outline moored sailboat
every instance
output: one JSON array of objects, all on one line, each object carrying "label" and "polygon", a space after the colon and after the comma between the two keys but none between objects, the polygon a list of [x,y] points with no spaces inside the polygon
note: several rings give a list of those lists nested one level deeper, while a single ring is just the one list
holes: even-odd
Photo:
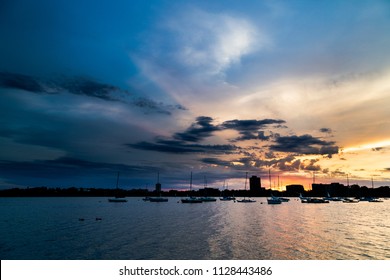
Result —
[{"label": "moored sailboat", "polygon": [[270,204],[281,204],[283,202],[281,198],[273,196],[271,192],[271,197],[269,198],[267,198],[267,203]]},{"label": "moored sailboat", "polygon": [[237,199],[233,196],[230,196],[226,195],[227,185],[225,189],[225,180],[224,182],[222,194],[222,197],[220,197],[220,201],[232,201]]},{"label": "moored sailboat", "polygon": [[[245,195],[244,198],[240,200],[236,200],[237,202],[244,203],[252,203],[257,201],[249,198],[245,198],[247,197]],[[246,188],[247,182],[247,178],[248,172],[246,172],[245,185],[245,193],[247,190],[247,186]]]},{"label": "moored sailboat", "polygon": [[124,198],[124,196],[119,195],[118,183],[119,181],[119,173],[118,171],[117,176],[116,189],[115,191],[116,193],[114,198],[111,198],[107,200],[110,202],[127,202],[127,199]]},{"label": "moored sailboat", "polygon": [[[196,197],[191,196],[183,199],[181,199],[181,203],[202,203],[203,201]],[[190,184],[190,193],[192,189],[192,173],[191,171]]]}]

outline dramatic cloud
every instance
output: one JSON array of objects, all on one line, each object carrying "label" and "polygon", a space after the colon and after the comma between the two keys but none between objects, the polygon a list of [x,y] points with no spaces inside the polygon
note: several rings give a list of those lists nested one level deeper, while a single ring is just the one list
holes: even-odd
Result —
[{"label": "dramatic cloud", "polygon": [[0,86],[6,88],[10,88],[23,90],[32,92],[37,93],[45,92],[45,88],[42,86],[42,82],[30,76],[18,74],[2,72],[0,72]]},{"label": "dramatic cloud", "polygon": [[157,139],[155,143],[145,142],[141,142],[133,144],[125,144],[128,146],[136,149],[149,150],[171,153],[197,153],[209,151],[213,153],[230,153],[233,151],[238,149],[238,147],[234,145],[206,145],[194,144],[202,141],[214,135],[214,132],[228,130],[236,130],[241,136],[232,141],[235,142],[246,140],[260,139],[261,140],[268,140],[271,136],[265,136],[263,131],[255,131],[268,125],[274,124],[278,125],[286,122],[282,120],[263,119],[265,120],[232,120],[226,121],[221,124],[213,124],[213,118],[206,116],[200,116],[183,132],[178,132],[173,134],[171,140],[163,139]]},{"label": "dramatic cloud", "polygon": [[156,143],[146,142],[140,142],[132,144],[126,144],[126,146],[137,149],[167,153],[181,154],[192,153],[199,153],[222,154],[230,154],[236,152],[240,148],[233,145],[210,145],[192,144],[188,144],[182,141],[168,140],[157,140]]},{"label": "dramatic cloud", "polygon": [[270,135],[266,136],[264,131],[259,131],[267,126],[272,125],[278,125],[283,124],[286,122],[283,120],[266,119],[260,120],[240,120],[234,119],[236,120],[232,120],[226,121],[220,126],[224,129],[231,129],[235,130],[239,132],[240,136],[234,139],[233,142],[239,141],[250,140],[269,140],[273,136],[272,131]]},{"label": "dramatic cloud", "polygon": [[198,142],[206,138],[211,136],[214,132],[220,130],[219,126],[214,126],[212,123],[213,119],[211,117],[203,116],[199,116],[201,117],[197,117],[196,122],[192,124],[191,125],[186,131],[174,134],[174,138],[178,140],[192,142]]},{"label": "dramatic cloud", "polygon": [[325,141],[307,134],[300,136],[295,135],[291,136],[280,136],[275,139],[275,143],[270,146],[271,150],[281,152],[287,152],[300,154],[307,155],[313,154],[314,155],[328,155],[330,158],[333,154],[337,154],[339,149],[335,144],[335,142],[329,141]]},{"label": "dramatic cloud", "polygon": [[[114,181],[118,171],[121,175],[121,185],[128,185],[130,176],[148,176],[153,173],[154,174],[163,169],[148,165],[113,164],[102,162],[96,162],[69,157],[62,157],[51,160],[19,161],[0,161],[0,167],[2,171],[2,178],[11,183],[16,175],[25,186],[41,186],[47,184],[51,185],[59,180],[61,181],[61,186],[71,186],[75,180],[80,181],[84,181],[84,186],[95,187],[109,187],[114,186]],[[92,180],[89,181],[90,176],[99,179],[98,181]]]},{"label": "dramatic cloud", "polygon": [[229,161],[216,158],[212,158],[208,157],[209,158],[202,158],[201,161],[202,163],[206,163],[207,164],[220,166],[227,167],[231,167],[233,162]]},{"label": "dramatic cloud", "polygon": [[86,96],[107,101],[116,101],[142,108],[146,112],[152,112],[170,115],[173,110],[187,110],[183,105],[168,105],[161,102],[157,102],[146,97],[138,97],[128,91],[115,86],[98,82],[90,78],[84,77],[71,77],[63,76],[59,78],[54,78],[48,79],[13,73],[0,72],[0,87],[12,89],[22,90],[38,94],[53,94],[70,93],[70,94]]}]

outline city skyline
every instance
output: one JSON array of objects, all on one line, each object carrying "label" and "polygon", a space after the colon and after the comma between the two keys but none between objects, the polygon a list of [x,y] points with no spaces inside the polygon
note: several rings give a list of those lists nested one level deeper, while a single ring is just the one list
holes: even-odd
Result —
[{"label": "city skyline", "polygon": [[[302,184],[308,190],[314,177],[317,183],[337,182],[379,187],[390,184],[390,110],[390,59],[388,53],[390,43],[390,3],[386,1],[249,1],[244,4],[233,1],[114,1],[82,1],[40,1],[36,3],[18,0],[4,3],[0,14],[0,78],[0,188],[36,186],[65,187],[115,187],[116,175],[120,171],[120,186],[127,188],[154,188],[158,172],[163,189],[188,189],[191,171],[194,175],[194,185],[202,188],[203,178],[207,177],[208,186],[221,189],[225,181],[234,189],[244,189],[245,174],[262,177],[262,187],[278,189],[279,185]],[[273,179],[268,181],[269,171]]]}]

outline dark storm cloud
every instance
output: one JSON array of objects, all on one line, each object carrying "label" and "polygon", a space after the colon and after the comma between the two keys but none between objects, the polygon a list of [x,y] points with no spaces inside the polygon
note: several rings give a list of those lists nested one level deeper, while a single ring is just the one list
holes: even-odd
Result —
[{"label": "dark storm cloud", "polygon": [[300,154],[313,154],[328,155],[330,158],[332,154],[337,154],[339,149],[335,144],[335,142],[329,141],[325,141],[307,134],[300,136],[295,135],[291,136],[278,136],[275,140],[275,144],[270,145],[270,149],[274,151],[284,152],[288,152]]},{"label": "dark storm cloud", "polygon": [[264,131],[259,131],[267,126],[272,125],[277,125],[278,127],[286,121],[282,120],[273,119],[253,120],[240,120],[236,119],[234,120],[225,121],[221,126],[222,129],[230,129],[238,131],[238,133],[241,135],[231,141],[234,142],[248,140],[258,140],[267,141],[273,136],[272,132],[270,135],[266,136]]},{"label": "dark storm cloud", "polygon": [[212,136],[213,132],[230,129],[238,131],[240,136],[231,141],[234,142],[248,140],[270,140],[268,139],[274,135],[270,131],[270,135],[266,136],[264,131],[260,131],[258,130],[267,126],[275,124],[279,125],[286,122],[282,120],[267,119],[259,120],[238,120],[238,119],[226,121],[219,125],[214,125],[212,117],[204,116],[199,116],[196,120],[186,131],[182,132],[175,133],[173,137],[178,140],[186,141],[191,142],[198,142],[206,138]]},{"label": "dark storm cloud", "polygon": [[166,153],[178,154],[199,153],[224,154],[228,154],[235,153],[240,148],[233,145],[212,145],[190,144],[186,143],[182,141],[170,140],[159,140],[154,143],[144,141],[132,144],[124,144],[129,147],[141,150],[154,151]]},{"label": "dark storm cloud", "polygon": [[62,81],[58,82],[58,85],[63,89],[73,94],[79,95],[83,95],[97,98],[109,101],[118,101],[120,100],[112,96],[115,91],[123,93],[128,94],[127,92],[122,90],[117,87],[110,85],[98,82],[88,78],[84,77],[73,77],[71,78],[66,78]]},{"label": "dark storm cloud", "polygon": [[32,178],[50,178],[54,179],[85,176],[89,176],[93,175],[98,177],[104,174],[115,174],[120,171],[123,174],[132,175],[148,175],[151,173],[156,173],[158,169],[151,166],[140,166],[121,164],[116,164],[84,160],[72,157],[61,157],[53,160],[16,161],[0,161],[0,173],[1,177],[6,178],[8,177],[13,178],[14,176]]},{"label": "dark storm cloud", "polygon": [[286,122],[283,120],[268,119],[258,120],[240,120],[236,119],[234,120],[225,121],[222,125],[225,129],[233,129],[239,131],[250,131],[257,130],[271,124],[281,124]]},{"label": "dark storm cloud", "polygon": [[[183,132],[174,133],[170,138],[163,139],[157,137],[154,142],[143,141],[135,143],[127,143],[126,146],[135,149],[178,154],[199,153],[222,154],[246,154],[252,165],[261,166],[268,166],[275,165],[278,161],[273,161],[271,155],[275,152],[283,152],[297,154],[315,154],[326,155],[330,157],[334,154],[338,153],[338,148],[335,144],[335,142],[325,141],[310,135],[295,136],[281,136],[277,133],[269,132],[269,135],[265,135],[265,132],[259,129],[269,125],[279,125],[286,122],[282,120],[267,119],[261,120],[234,120],[226,121],[221,124],[213,124],[213,118],[205,116],[200,116]],[[226,130],[231,129],[238,131],[241,136],[230,142],[258,139],[265,141],[273,140],[275,144],[269,145],[268,160],[262,160],[255,158],[243,148],[235,145],[207,145],[198,143],[213,135],[214,132]],[[296,170],[299,166],[299,163],[292,164],[280,162],[281,169],[292,169]],[[213,163],[207,158],[202,163],[207,163],[226,166],[226,162],[217,160]],[[246,161],[240,163],[247,165]]]},{"label": "dark storm cloud", "polygon": [[[203,153],[207,152],[220,154],[237,152],[242,149],[234,145],[211,145],[193,144],[200,142],[205,139],[212,136],[214,132],[230,129],[236,130],[242,135],[233,141],[255,139],[268,140],[270,136],[265,135],[264,131],[257,131],[253,132],[249,130],[255,130],[271,124],[279,124],[285,122],[281,120],[264,119],[266,120],[235,120],[227,121],[221,124],[213,124],[213,118],[206,116],[199,116],[185,131],[172,134],[171,139],[158,139],[154,142],[144,142],[146,141],[130,144],[126,144],[126,146],[137,149],[171,153]],[[274,136],[274,135],[271,131],[271,135]]]},{"label": "dark storm cloud", "polygon": [[203,163],[214,165],[222,166],[227,167],[233,166],[232,165],[231,161],[228,161],[216,158],[212,158],[208,157],[210,158],[202,158],[200,161]]},{"label": "dark storm cloud", "polygon": [[140,97],[141,98],[137,98],[132,101],[132,104],[147,111],[156,112],[158,113],[170,115],[171,111],[178,110],[186,110],[188,109],[181,105],[168,105],[164,104],[161,102],[157,102],[148,98]]},{"label": "dark storm cloud", "polygon": [[110,101],[117,101],[117,99],[112,96],[112,92],[121,91],[118,87],[101,83],[85,77],[65,77],[54,79],[47,79],[14,73],[0,72],[0,86],[4,88],[17,89],[27,91],[34,93],[47,94],[58,94],[64,92],[68,92],[77,95],[82,95],[94,97]]},{"label": "dark storm cloud", "polygon": [[0,87],[4,88],[22,90],[38,94],[58,94],[66,92],[71,94],[91,97],[107,101],[116,101],[135,106],[142,109],[145,112],[152,112],[170,115],[173,110],[187,110],[183,105],[169,105],[158,102],[155,101],[146,97],[137,97],[129,92],[116,86],[96,81],[91,78],[78,76],[76,77],[68,77],[64,76],[57,78],[48,79],[14,73],[0,72]]},{"label": "dark storm cloud", "polygon": [[190,142],[198,142],[206,138],[211,136],[214,132],[220,130],[220,128],[219,127],[212,124],[213,120],[211,117],[204,116],[200,116],[196,119],[195,123],[191,124],[191,126],[183,132],[176,133],[172,136],[178,140]]},{"label": "dark storm cloud", "polygon": [[300,167],[302,170],[311,171],[321,171],[321,166],[317,164],[319,160],[317,159],[313,159],[309,160],[303,161]]},{"label": "dark storm cloud", "polygon": [[274,164],[275,167],[282,171],[294,172],[299,171],[301,164],[301,160],[297,159],[296,158],[294,155],[288,155],[287,157],[277,160]]},{"label": "dark storm cloud", "polygon": [[42,82],[30,76],[18,74],[2,72],[0,72],[0,87],[18,89],[32,92],[37,93],[46,91],[42,85]]},{"label": "dark storm cloud", "polygon": [[[88,175],[90,170],[99,170],[106,169],[110,166],[107,164],[101,164],[95,163],[73,158],[59,158],[54,160],[45,160],[23,161],[13,162],[15,161],[0,161],[0,164],[2,176],[6,177],[9,175],[14,175],[19,173],[21,177],[22,176],[34,178],[51,178],[67,176],[76,176],[83,173]],[[119,168],[116,165],[114,169]]]}]

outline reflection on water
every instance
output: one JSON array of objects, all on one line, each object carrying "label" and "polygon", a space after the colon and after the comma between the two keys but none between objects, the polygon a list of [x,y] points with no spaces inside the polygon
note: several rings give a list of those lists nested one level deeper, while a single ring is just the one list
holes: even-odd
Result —
[{"label": "reflection on water", "polygon": [[334,202],[327,204],[303,204],[295,200],[279,205],[267,205],[265,198],[259,198],[257,203],[243,204],[230,201],[195,204],[178,204],[179,198],[171,198],[167,203],[155,203],[145,202],[138,198],[130,198],[128,203],[118,204],[108,203],[105,198],[0,198],[0,259],[273,259],[277,260],[292,259],[304,260],[313,259],[390,259],[390,250],[387,239],[390,235],[390,200],[380,203],[372,203],[364,202],[353,204]]}]

